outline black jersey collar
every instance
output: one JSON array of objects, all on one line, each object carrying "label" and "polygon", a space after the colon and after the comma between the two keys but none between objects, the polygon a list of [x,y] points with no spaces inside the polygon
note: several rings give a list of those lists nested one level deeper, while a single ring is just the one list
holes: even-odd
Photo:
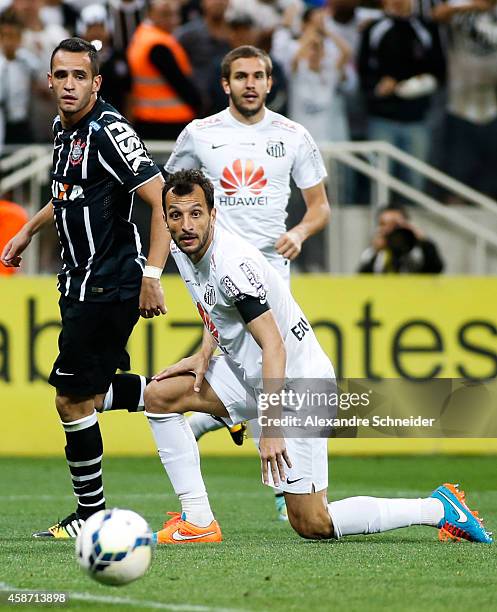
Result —
[{"label": "black jersey collar", "polygon": [[75,124],[69,128],[63,128],[65,132],[73,132],[89,124],[96,116],[100,116],[104,106],[105,102],[99,97],[98,97],[95,104],[89,112],[85,115]]}]

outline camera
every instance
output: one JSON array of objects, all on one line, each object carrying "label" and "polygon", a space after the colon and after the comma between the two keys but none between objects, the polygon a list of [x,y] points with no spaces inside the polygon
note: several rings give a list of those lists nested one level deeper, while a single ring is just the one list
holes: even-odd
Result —
[{"label": "camera", "polygon": [[400,257],[409,253],[416,245],[418,241],[413,231],[410,229],[403,227],[395,227],[386,237],[386,242],[387,246],[391,251],[394,257]]}]

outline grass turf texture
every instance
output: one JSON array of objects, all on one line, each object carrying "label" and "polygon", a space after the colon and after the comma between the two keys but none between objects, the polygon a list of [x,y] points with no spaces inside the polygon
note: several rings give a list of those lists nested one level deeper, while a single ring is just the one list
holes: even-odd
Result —
[{"label": "grass turf texture", "polygon": [[[156,549],[151,569],[143,579],[122,588],[101,586],[80,572],[74,559],[74,541],[34,541],[30,536],[32,531],[49,526],[74,509],[66,466],[62,459],[0,459],[2,517],[0,531],[0,583],[20,588],[77,593],[63,609],[108,610],[149,609],[206,612],[223,609],[240,610],[393,610],[497,610],[497,558],[495,546],[466,543],[438,543],[436,529],[417,527],[370,536],[351,537],[338,542],[311,542],[300,539],[287,524],[277,522],[271,492],[260,484],[257,462],[251,458],[204,458],[203,469],[213,509],[222,527],[225,540],[222,544],[165,546]],[[444,481],[460,482],[468,497],[470,506],[479,509],[489,529],[497,532],[497,496],[494,458],[448,457],[389,458],[338,458],[331,460],[329,498],[334,499],[356,495],[423,497]],[[134,459],[106,458],[103,466],[108,506],[128,507],[142,514],[155,529],[161,525],[165,512],[179,509],[158,460],[152,458]],[[24,610],[35,608],[24,605],[15,607]]]}]

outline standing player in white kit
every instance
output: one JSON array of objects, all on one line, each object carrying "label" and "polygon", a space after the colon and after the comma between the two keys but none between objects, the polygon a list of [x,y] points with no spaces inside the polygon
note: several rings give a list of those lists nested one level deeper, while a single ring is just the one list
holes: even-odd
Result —
[{"label": "standing player in white kit", "polygon": [[[217,225],[239,235],[258,248],[289,285],[290,279],[290,261],[297,257],[305,240],[323,229],[329,220],[330,210],[323,182],[326,172],[320,153],[313,139],[304,127],[264,107],[266,98],[271,88],[272,59],[263,51],[251,46],[243,46],[230,51],[221,62],[222,85],[229,98],[229,107],[221,112],[207,118],[191,122],[181,134],[165,169],[169,174],[181,169],[201,169],[214,185],[215,205],[218,212]],[[301,190],[307,210],[299,224],[287,231],[285,223],[290,192],[290,176]],[[208,414],[195,413],[189,421],[197,440],[205,433],[222,427],[221,423]],[[277,495],[275,500],[279,518],[285,521],[286,511],[282,494]]]},{"label": "standing player in white kit", "polygon": [[[329,220],[330,212],[323,181],[326,171],[317,146],[304,127],[266,108],[265,101],[271,87],[271,60],[265,52],[252,46],[243,46],[230,51],[221,62],[222,85],[229,98],[229,108],[204,119],[192,121],[179,136],[174,151],[165,166],[167,174],[183,169],[201,169],[213,184],[219,225],[243,237],[259,249],[285,280],[289,281],[289,261],[297,257],[305,240],[323,229]],[[286,232],[285,223],[290,190],[290,176],[301,190],[307,209],[300,223]]]}]

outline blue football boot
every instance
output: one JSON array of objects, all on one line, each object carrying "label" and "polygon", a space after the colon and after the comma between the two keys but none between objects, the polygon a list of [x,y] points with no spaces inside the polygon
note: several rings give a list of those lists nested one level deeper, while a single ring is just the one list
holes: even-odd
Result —
[{"label": "blue football boot", "polygon": [[430,496],[441,501],[444,508],[444,516],[438,525],[440,529],[439,536],[440,541],[452,540],[459,541],[463,539],[473,542],[488,543],[493,543],[492,534],[486,531],[483,526],[483,521],[478,516],[478,512],[470,510],[466,503],[464,491],[459,491],[459,485],[447,483],[437,488]]}]

